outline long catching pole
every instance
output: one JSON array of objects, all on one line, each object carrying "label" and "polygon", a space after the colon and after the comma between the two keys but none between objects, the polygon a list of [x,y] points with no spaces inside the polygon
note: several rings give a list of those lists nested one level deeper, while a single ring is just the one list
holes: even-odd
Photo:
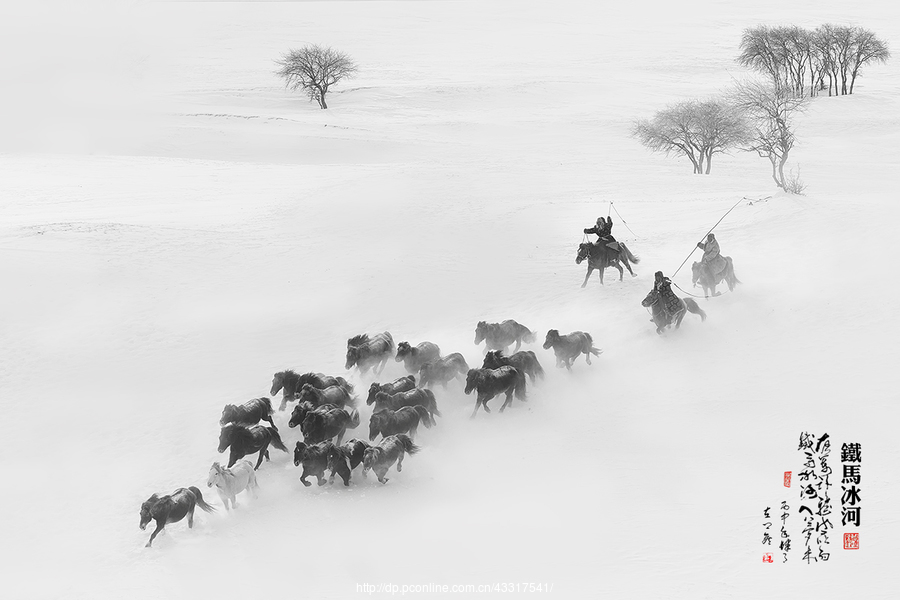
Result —
[{"label": "long catching pole", "polygon": [[[725,217],[745,199],[742,197],[717,221],[715,225],[711,228],[707,232],[703,237],[704,239],[723,221]],[[677,274],[697,248],[696,244],[694,247],[678,268],[672,275],[673,278]]]}]

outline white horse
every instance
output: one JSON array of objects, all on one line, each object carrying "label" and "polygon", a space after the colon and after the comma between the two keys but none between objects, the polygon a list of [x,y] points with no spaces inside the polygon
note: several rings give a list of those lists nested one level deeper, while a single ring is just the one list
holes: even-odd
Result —
[{"label": "white horse", "polygon": [[256,479],[256,474],[251,461],[244,459],[239,461],[230,469],[221,466],[219,462],[214,462],[210,469],[207,483],[209,487],[216,486],[218,493],[227,511],[229,508],[229,500],[232,508],[236,508],[236,495],[245,490],[249,489],[255,498],[257,495],[258,485]]}]

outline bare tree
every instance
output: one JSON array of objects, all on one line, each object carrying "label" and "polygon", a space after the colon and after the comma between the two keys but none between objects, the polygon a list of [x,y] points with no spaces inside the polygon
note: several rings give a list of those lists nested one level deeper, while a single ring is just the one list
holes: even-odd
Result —
[{"label": "bare tree", "polygon": [[285,79],[286,86],[294,90],[303,89],[311,100],[315,100],[323,110],[328,108],[325,97],[331,87],[344,79],[352,77],[357,71],[357,67],[353,60],[346,54],[328,47],[316,45],[308,45],[298,50],[291,50],[284,54],[282,58],[276,62],[280,67],[276,74]]},{"label": "bare tree", "polygon": [[703,173],[709,174],[713,155],[717,153],[722,153],[740,144],[748,139],[748,128],[740,113],[723,101],[719,100],[710,100],[704,101],[692,100],[673,105],[659,112],[650,120],[639,120],[633,124],[632,133],[641,143],[653,151],[686,156],[692,164],[695,175]]},{"label": "bare tree", "polygon": [[783,86],[767,85],[757,82],[738,82],[731,96],[735,106],[742,110],[751,125],[752,135],[743,145],[743,149],[756,152],[762,157],[769,159],[772,167],[772,177],[778,187],[787,189],[784,168],[795,142],[793,119],[796,114],[804,109],[807,99],[798,95],[792,90]]},{"label": "bare tree", "polygon": [[849,92],[852,95],[856,79],[860,74],[861,68],[868,63],[875,62],[885,63],[890,57],[890,53],[886,44],[875,36],[873,32],[856,26],[853,30],[851,51],[849,55],[849,66],[851,77]]}]

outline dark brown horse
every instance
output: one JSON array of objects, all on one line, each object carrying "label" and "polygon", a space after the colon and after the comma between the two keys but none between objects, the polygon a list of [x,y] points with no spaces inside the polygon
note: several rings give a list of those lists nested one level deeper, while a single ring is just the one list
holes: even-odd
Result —
[{"label": "dark brown horse", "polygon": [[313,411],[307,414],[301,426],[301,431],[304,437],[304,441],[309,444],[314,444],[335,438],[339,445],[347,429],[354,429],[360,424],[359,412],[355,409],[335,408],[324,412]]},{"label": "dark brown horse", "polygon": [[525,373],[529,376],[532,383],[534,383],[537,377],[544,378],[544,371],[533,351],[519,351],[508,357],[504,355],[502,351],[489,351],[485,356],[482,368],[495,369],[504,366],[512,366]]},{"label": "dark brown horse", "polygon": [[520,324],[512,319],[499,323],[488,323],[482,320],[476,324],[474,344],[478,345],[485,340],[485,352],[492,350],[507,350],[509,345],[516,343],[514,352],[519,350],[522,343],[533,343],[536,339],[535,334],[525,326]]},{"label": "dark brown horse", "polygon": [[270,399],[265,397],[250,400],[239,406],[231,404],[225,405],[219,425],[223,426],[229,423],[235,423],[248,426],[257,424],[261,419],[269,422],[273,428],[277,429],[271,416],[273,411]]},{"label": "dark brown horse", "polygon": [[393,338],[389,332],[377,333],[370,338],[367,334],[358,335],[348,340],[345,366],[348,370],[355,366],[359,369],[360,373],[365,374],[371,367],[377,375],[382,372],[389,358],[393,355],[395,348]]},{"label": "dark brown horse", "polygon": [[347,406],[354,407],[356,404],[356,399],[344,388],[338,385],[331,386],[321,389],[315,387],[311,384],[304,384],[295,395],[299,402],[310,402],[317,405],[328,404],[333,404],[339,406]]},{"label": "dark brown horse", "polygon": [[296,393],[303,385],[308,384],[320,389],[336,385],[343,387],[351,395],[354,387],[342,377],[334,377],[312,372],[299,374],[291,370],[275,373],[273,380],[270,395],[274,397],[280,389],[284,392],[279,410],[283,411],[289,401],[296,401]]},{"label": "dark brown horse", "polygon": [[395,394],[388,394],[384,392],[378,392],[375,396],[373,413],[375,413],[385,410],[397,410],[403,407],[414,406],[420,406],[427,410],[432,418],[435,416],[442,416],[437,406],[436,399],[433,392],[427,389],[415,388],[415,389]]},{"label": "dark brown horse", "polygon": [[313,412],[326,412],[341,408],[341,407],[331,404],[317,405],[311,402],[301,402],[296,405],[293,410],[288,425],[291,429],[301,424],[305,421],[307,415]]},{"label": "dark brown horse", "polygon": [[734,291],[736,285],[742,282],[735,275],[733,263],[731,257],[724,257],[726,265],[724,269],[716,274],[712,280],[700,262],[694,262],[692,265],[692,282],[695,288],[699,282],[706,297],[720,295],[716,290],[716,286],[724,281],[728,285],[729,291]]},{"label": "dark brown horse", "polygon": [[395,411],[391,410],[382,410],[371,414],[369,429],[369,439],[374,440],[379,434],[385,437],[402,433],[407,434],[414,440],[416,436],[418,426],[420,422],[430,429],[434,424],[427,410],[421,406],[406,406]]},{"label": "dark brown horse", "polygon": [[307,488],[312,484],[305,479],[311,475],[316,477],[318,485],[322,487],[326,482],[324,477],[326,468],[332,471],[330,481],[333,482],[335,473],[340,474],[345,486],[349,486],[350,474],[350,469],[345,460],[336,460],[339,450],[331,441],[326,441],[311,445],[301,442],[297,442],[294,451],[294,466],[303,466],[303,471],[300,480]]},{"label": "dark brown horse", "polygon": [[412,455],[418,452],[420,448],[413,443],[409,436],[402,434],[388,436],[377,445],[369,448],[364,452],[363,471],[364,476],[370,470],[374,470],[380,482],[385,484],[388,480],[385,476],[390,467],[397,461],[397,471],[402,472],[402,464],[405,453]]},{"label": "dark brown horse", "polygon": [[376,394],[382,392],[389,394],[394,394],[415,389],[416,385],[416,379],[413,374],[408,376],[399,378],[392,382],[383,384],[373,383],[370,386],[366,404],[370,405],[374,403]]},{"label": "dark brown horse", "polygon": [[177,522],[187,516],[189,529],[193,527],[193,516],[196,505],[209,514],[216,510],[204,501],[201,491],[197,487],[191,486],[187,488],[178,488],[172,494],[161,496],[154,494],[141,504],[139,528],[144,531],[151,520],[156,520],[156,528],[152,533],[145,547],[151,547],[153,540],[164,528],[166,524]]},{"label": "dark brown horse", "polygon": [[420,386],[425,387],[429,387],[437,383],[441,384],[445,390],[448,383],[454,379],[462,379],[469,370],[469,366],[461,353],[453,353],[448,356],[427,362],[422,365],[419,372],[420,382]]},{"label": "dark brown horse", "polygon": [[706,320],[707,315],[692,298],[678,298],[680,301],[678,308],[674,313],[669,313],[665,308],[658,291],[654,288],[645,298],[642,302],[642,306],[650,308],[652,317],[651,320],[657,327],[656,332],[661,335],[666,328],[673,325],[678,329],[686,313],[689,312],[700,316],[702,322]]},{"label": "dark brown horse", "polygon": [[409,373],[418,373],[421,366],[426,362],[440,358],[440,349],[436,344],[429,342],[422,342],[413,348],[408,342],[404,341],[397,344],[397,353],[395,357],[396,362],[403,362],[406,369]]},{"label": "dark brown horse", "polygon": [[558,368],[564,366],[570,370],[575,359],[584,353],[587,364],[591,364],[590,355],[599,356],[603,351],[594,347],[592,338],[590,334],[578,331],[565,335],[560,335],[558,330],[552,329],[548,331],[543,346],[544,350],[552,347],[556,356],[556,364]]},{"label": "dark brown horse", "polygon": [[231,468],[237,460],[259,451],[259,457],[255,469],[259,468],[264,457],[269,460],[268,448],[270,444],[283,451],[288,452],[276,429],[272,427],[266,427],[258,425],[250,428],[235,424],[229,424],[221,428],[218,450],[220,454],[230,447],[231,449],[229,461],[227,467]]},{"label": "dark brown horse", "polygon": [[506,393],[506,400],[501,407],[500,412],[504,411],[507,406],[511,405],[513,394],[520,400],[526,400],[526,378],[525,373],[511,366],[505,366],[495,369],[470,369],[467,375],[465,394],[470,394],[473,390],[478,392],[475,409],[472,414],[473,419],[477,413],[479,407],[483,407],[486,412],[491,412],[487,405],[489,400],[502,393]]},{"label": "dark brown horse", "polygon": [[601,285],[603,284],[604,272],[606,268],[611,267],[616,268],[620,274],[620,281],[622,281],[624,273],[622,263],[632,276],[636,276],[630,266],[629,261],[639,264],[640,260],[628,250],[624,243],[616,242],[622,250],[617,251],[603,243],[597,245],[587,242],[580,244],[576,258],[576,264],[581,264],[584,260],[588,261],[587,273],[581,288],[585,287],[592,272],[598,270]]}]

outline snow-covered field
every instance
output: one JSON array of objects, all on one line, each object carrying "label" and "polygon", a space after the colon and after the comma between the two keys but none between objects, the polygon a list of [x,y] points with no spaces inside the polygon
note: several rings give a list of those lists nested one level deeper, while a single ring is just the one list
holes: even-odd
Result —
[{"label": "snow-covered field", "polygon": [[[758,598],[818,592],[825,597],[892,597],[898,588],[897,376],[897,174],[900,170],[900,80],[895,61],[864,73],[853,96],[817,99],[798,122],[799,144],[789,161],[809,185],[806,196],[776,194],[765,160],[745,153],[716,159],[711,176],[693,176],[687,161],[650,154],[628,136],[630,123],[678,100],[713,95],[746,74],[733,62],[742,29],[761,23],[814,26],[827,21],[864,25],[900,49],[900,7],[886,3],[799,2],[626,4],[547,2],[338,2],[110,4],[5,8],[3,134],[0,144],[0,376],[1,580],[3,598],[358,598],[358,585],[551,583],[555,597]],[[259,471],[260,495],[226,515],[205,477],[215,453],[221,407],[268,394],[273,372],[288,368],[344,375],[345,340],[359,332],[391,331],[397,341],[432,341],[479,364],[474,323],[509,317],[537,330],[588,331],[605,353],[590,367],[580,360],[571,373],[555,370],[552,353],[533,345],[549,376],[506,412],[468,418],[475,400],[456,386],[435,392],[444,415],[435,429],[419,431],[421,450],[385,486],[354,473],[352,486],[303,487],[289,456],[275,450]],[[836,466],[841,442],[863,443],[863,520],[860,551],[841,550],[839,466],[831,493],[836,513],[829,562],[805,565],[797,513],[788,524],[795,542],[787,564],[762,564],[763,508],[799,500],[798,488],[782,488],[782,472],[800,469],[800,432],[830,433]],[[641,305],[658,269],[670,275],[725,210],[745,198],[715,231],[743,283],[735,293],[700,302],[709,319],[688,315],[680,331],[658,337]],[[326,112],[284,89],[271,72],[281,52],[309,41],[334,45],[358,59],[360,76],[336,89]],[[610,200],[621,214],[613,232],[641,257],[636,277],[580,285],[585,271],[573,261],[582,230],[608,211]],[[149,550],[138,526],[138,507],[151,493],[197,484],[220,512],[169,526]],[[275,417],[289,448],[300,438],[281,412]],[[691,292],[689,263],[673,280]],[[400,377],[403,365],[390,363],[382,379]],[[64,62],[59,87],[48,72]],[[371,381],[350,374],[360,393]]]}]

